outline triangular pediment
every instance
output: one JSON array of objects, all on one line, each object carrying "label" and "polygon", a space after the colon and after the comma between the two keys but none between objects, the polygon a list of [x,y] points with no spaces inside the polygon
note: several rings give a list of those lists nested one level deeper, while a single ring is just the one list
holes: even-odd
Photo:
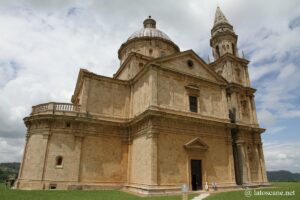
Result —
[{"label": "triangular pediment", "polygon": [[219,75],[201,58],[193,51],[192,50],[188,50],[188,51],[178,53],[168,56],[161,58],[155,60],[155,62],[160,64],[161,67],[173,70],[179,72],[183,74],[186,74],[203,79],[204,80],[221,84],[227,84],[226,80]]},{"label": "triangular pediment", "polygon": [[186,143],[184,146],[186,149],[204,150],[206,150],[210,147],[205,143],[198,137]]}]

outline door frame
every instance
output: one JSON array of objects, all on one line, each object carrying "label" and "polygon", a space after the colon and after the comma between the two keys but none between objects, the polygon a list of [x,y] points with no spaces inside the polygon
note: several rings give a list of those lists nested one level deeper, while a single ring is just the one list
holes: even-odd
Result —
[{"label": "door frame", "polygon": [[201,160],[201,168],[202,184],[202,190],[203,190],[205,183],[205,182],[207,179],[207,174],[205,164],[205,157],[204,155],[200,153],[200,156],[199,153],[196,157],[196,155],[192,155],[188,156],[187,161],[187,178],[189,187],[189,191],[192,191],[192,182],[191,165],[191,160]]}]

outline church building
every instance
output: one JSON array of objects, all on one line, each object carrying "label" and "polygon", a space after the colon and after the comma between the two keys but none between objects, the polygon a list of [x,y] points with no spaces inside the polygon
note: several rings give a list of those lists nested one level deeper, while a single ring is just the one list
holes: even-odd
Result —
[{"label": "church building", "polygon": [[183,184],[187,184],[190,190],[203,190],[206,183],[216,183],[219,189],[230,189],[245,186],[259,186],[268,185],[261,139],[261,134],[266,130],[259,127],[254,98],[255,89],[251,87],[248,69],[249,61],[239,54],[237,46],[238,36],[218,6],[217,8],[210,40],[214,61],[207,63],[192,50],[183,51],[163,32],[156,27],[156,21],[149,16],[143,23],[143,28],[133,33],[121,46],[118,51],[121,66],[112,77],[101,76],[85,69],[80,70],[71,103],[61,103],[51,102],[33,106],[31,114],[24,119],[27,130],[24,154],[16,187],[22,189],[104,189],[117,188],[145,194],[161,194],[179,192]]}]

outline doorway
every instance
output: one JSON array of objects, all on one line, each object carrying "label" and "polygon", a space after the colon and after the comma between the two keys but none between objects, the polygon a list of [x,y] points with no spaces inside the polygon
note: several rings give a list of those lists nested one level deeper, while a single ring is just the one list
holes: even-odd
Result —
[{"label": "doorway", "polygon": [[202,175],[201,160],[191,160],[191,180],[192,190],[194,191],[198,190],[202,190]]}]

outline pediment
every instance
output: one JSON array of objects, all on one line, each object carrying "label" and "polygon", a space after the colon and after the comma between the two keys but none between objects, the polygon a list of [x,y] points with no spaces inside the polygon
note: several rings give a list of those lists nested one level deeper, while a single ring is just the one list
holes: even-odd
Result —
[{"label": "pediment", "polygon": [[184,146],[186,149],[203,150],[206,150],[210,147],[205,143],[198,137],[194,139],[186,143]]},{"label": "pediment", "polygon": [[212,69],[210,67],[207,63],[195,53],[191,50],[187,50],[189,51],[182,52],[172,55],[158,59],[156,62],[160,63],[161,66],[172,70],[180,72],[184,74],[188,74],[192,76],[198,77],[207,81],[209,81],[221,84],[227,84],[226,80],[224,79],[219,75]]}]

